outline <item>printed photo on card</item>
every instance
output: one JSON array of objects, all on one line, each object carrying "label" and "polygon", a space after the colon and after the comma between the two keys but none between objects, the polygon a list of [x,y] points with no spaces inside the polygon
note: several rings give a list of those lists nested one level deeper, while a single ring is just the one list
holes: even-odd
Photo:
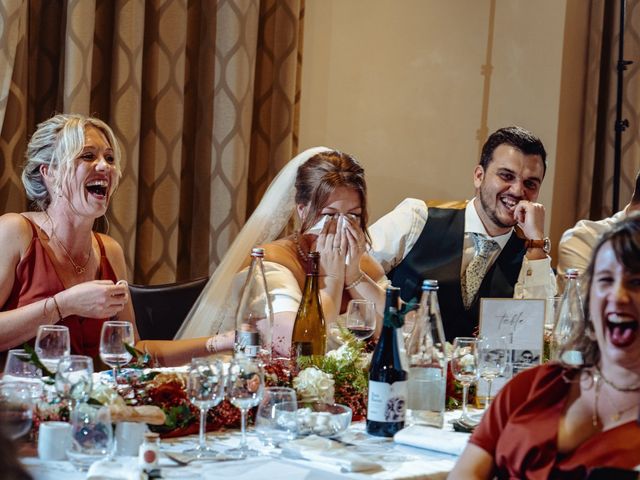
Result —
[{"label": "printed photo on card", "polygon": [[[479,330],[479,335],[491,339],[505,337],[509,361],[505,369],[504,374],[494,380],[490,391],[493,398],[509,378],[523,370],[540,364],[542,359],[545,312],[546,303],[544,299],[524,299],[482,298],[480,307]],[[480,380],[478,384],[478,397],[486,398],[488,391],[487,381]]]}]

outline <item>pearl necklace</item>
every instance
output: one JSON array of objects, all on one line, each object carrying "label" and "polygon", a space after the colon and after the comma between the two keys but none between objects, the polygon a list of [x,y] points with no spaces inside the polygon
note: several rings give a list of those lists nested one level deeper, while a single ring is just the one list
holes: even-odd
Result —
[{"label": "pearl necklace", "polygon": [[55,228],[53,222],[48,213],[49,212],[44,211],[51,224],[51,238],[55,240],[62,249],[68,259],[73,267],[77,275],[81,275],[86,272],[86,268],[88,264],[92,257],[93,249],[91,244],[87,256],[87,258],[83,265],[80,265],[76,263],[70,253],[59,238],[57,236],[55,232]]},{"label": "pearl necklace", "polygon": [[305,262],[308,260],[308,254],[305,253],[300,244],[298,231],[294,231],[293,237],[297,252],[297,253],[301,260]]}]

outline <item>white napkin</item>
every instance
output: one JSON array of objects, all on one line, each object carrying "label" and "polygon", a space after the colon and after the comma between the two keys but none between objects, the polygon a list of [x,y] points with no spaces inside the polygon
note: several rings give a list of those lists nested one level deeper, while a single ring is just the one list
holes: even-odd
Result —
[{"label": "white napkin", "polygon": [[283,445],[283,455],[291,457],[302,458],[327,465],[328,464],[337,467],[344,472],[351,472],[378,471],[382,469],[379,464],[363,458],[361,454],[351,452],[343,445],[333,440],[315,435],[310,436],[296,440],[291,441]]},{"label": "white napkin", "polygon": [[458,432],[436,429],[436,428],[417,425],[414,425],[403,429],[394,435],[394,441],[398,443],[454,455],[460,455],[467,445],[470,434]]},{"label": "white napkin", "polygon": [[89,469],[87,475],[87,480],[141,480],[144,478],[141,470],[138,465],[138,461],[137,457],[130,457],[126,458],[122,458],[106,459],[100,460],[92,464]]}]

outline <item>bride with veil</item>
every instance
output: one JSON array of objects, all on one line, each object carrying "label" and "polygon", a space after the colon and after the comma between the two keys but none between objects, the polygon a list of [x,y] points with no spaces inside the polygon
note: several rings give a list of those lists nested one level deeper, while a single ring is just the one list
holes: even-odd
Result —
[{"label": "bride with veil", "polygon": [[[370,242],[366,227],[368,219],[364,171],[358,162],[350,155],[323,147],[315,147],[300,153],[285,166],[272,182],[261,201],[236,238],[195,303],[173,341],[140,341],[138,347],[154,355],[162,365],[175,365],[189,361],[191,357],[232,350],[235,332],[235,315],[252,248],[259,245],[265,248],[265,273],[274,311],[273,339],[279,338],[282,344],[273,346],[282,353],[288,352],[294,320],[301,299],[308,251],[320,251],[320,294],[327,326],[334,324],[350,298],[364,298],[376,301],[378,312],[382,311],[384,292],[382,286],[386,280],[381,266],[366,253]],[[298,227],[293,235],[279,238],[292,217],[297,220]]]}]

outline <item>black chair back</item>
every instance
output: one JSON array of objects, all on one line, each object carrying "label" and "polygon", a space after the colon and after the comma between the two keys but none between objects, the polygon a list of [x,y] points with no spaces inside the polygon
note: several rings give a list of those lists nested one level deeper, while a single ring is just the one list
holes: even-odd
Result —
[{"label": "black chair back", "polygon": [[130,284],[129,288],[134,309],[138,331],[142,340],[172,340],[198,297],[208,280],[208,276],[193,280],[169,284],[147,286]]}]

